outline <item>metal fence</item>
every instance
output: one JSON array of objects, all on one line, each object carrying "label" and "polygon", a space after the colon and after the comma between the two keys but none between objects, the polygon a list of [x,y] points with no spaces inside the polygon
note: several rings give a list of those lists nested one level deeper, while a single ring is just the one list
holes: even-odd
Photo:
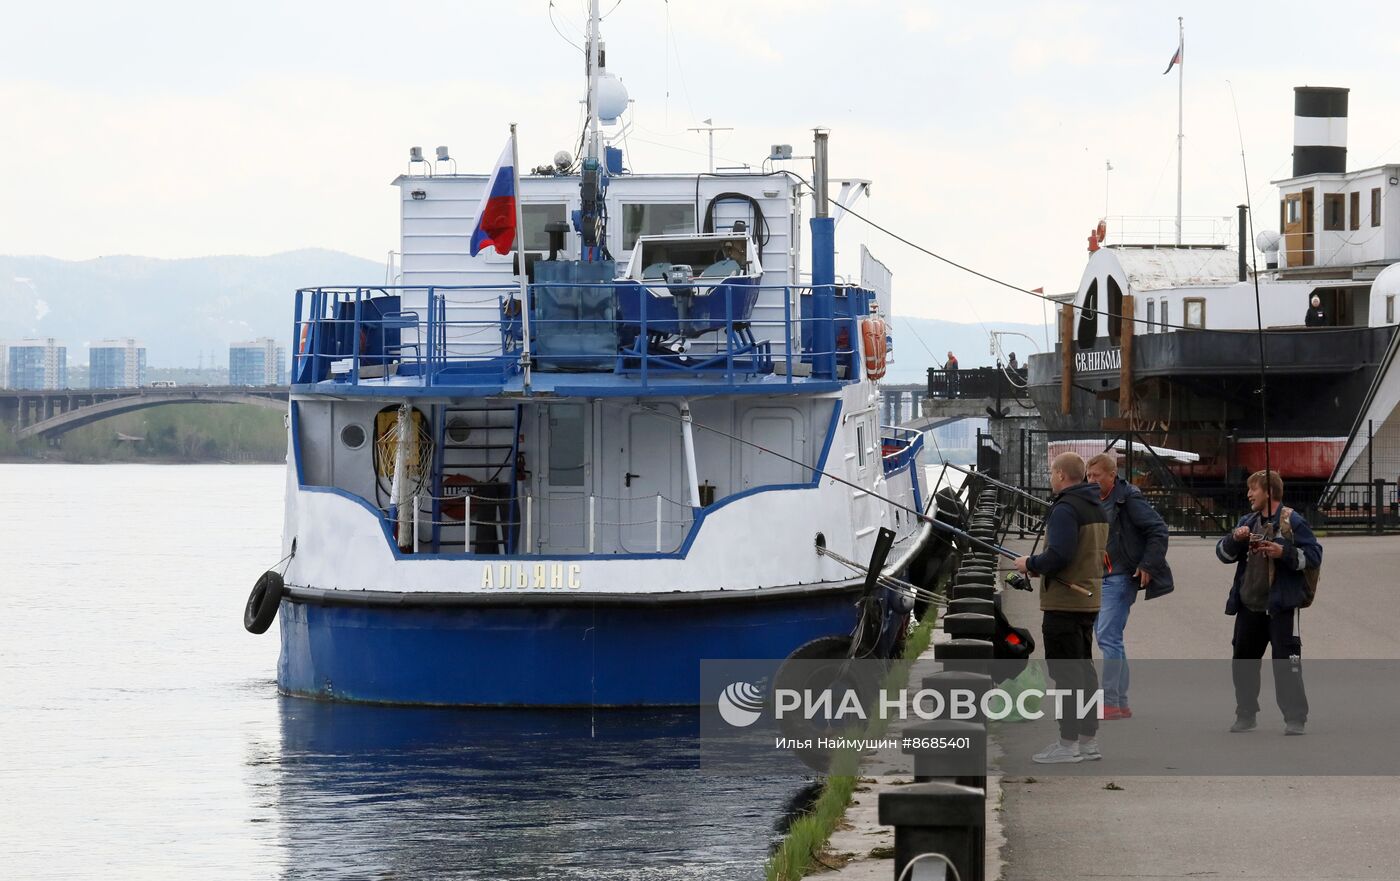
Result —
[{"label": "metal fence", "polygon": [[928,369],[928,397],[949,399],[960,398],[988,398],[1009,399],[1023,396],[1027,381],[1026,368],[1015,370],[1008,368],[987,367],[961,370]]},{"label": "metal fence", "polygon": [[[1239,463],[1236,437],[1219,431],[1142,432],[1066,431],[1023,429],[1020,433],[1021,487],[1036,496],[1050,495],[1049,462],[1061,452],[1073,451],[1085,458],[1113,449],[1120,457],[1120,472],[1137,485],[1175,534],[1214,535],[1226,531],[1248,512],[1247,491],[1248,470]],[[1285,479],[1285,502],[1303,515],[1314,529],[1333,532],[1400,533],[1400,474],[1384,474],[1373,463],[1393,461],[1384,449],[1373,455],[1364,473],[1366,479],[1337,483]]]}]

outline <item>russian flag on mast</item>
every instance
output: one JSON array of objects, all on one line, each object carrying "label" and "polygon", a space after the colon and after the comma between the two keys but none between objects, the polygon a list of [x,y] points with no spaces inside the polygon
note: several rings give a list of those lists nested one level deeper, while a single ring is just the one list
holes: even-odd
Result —
[{"label": "russian flag on mast", "polygon": [[1179,42],[1178,48],[1169,62],[1168,66],[1164,71],[1164,75],[1170,72],[1173,67],[1182,63],[1182,46]]},{"label": "russian flag on mast", "polygon": [[503,255],[511,252],[517,233],[517,204],[518,178],[515,167],[514,128],[488,180],[478,209],[476,224],[470,239],[470,255],[477,256],[485,247],[494,247],[497,253]]}]

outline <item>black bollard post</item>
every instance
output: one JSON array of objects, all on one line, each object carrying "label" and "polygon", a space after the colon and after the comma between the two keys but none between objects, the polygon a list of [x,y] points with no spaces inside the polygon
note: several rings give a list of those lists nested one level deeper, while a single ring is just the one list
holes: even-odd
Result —
[{"label": "black bollard post", "polygon": [[950,595],[953,600],[965,598],[977,598],[987,600],[995,600],[996,589],[992,584],[980,583],[967,583],[959,582],[954,585]]},{"label": "black bollard post", "polygon": [[986,778],[987,729],[984,722],[941,719],[908,726],[900,732],[903,753],[913,756],[915,783],[945,779],[960,785],[986,790]]},{"label": "black bollard post", "polygon": [[978,597],[962,597],[951,599],[947,606],[947,614],[972,613],[987,615],[994,615],[995,603],[991,600]]},{"label": "black bollard post", "polygon": [[979,673],[986,673],[992,660],[994,649],[991,641],[976,639],[953,639],[934,645],[934,658],[942,663],[943,669],[948,671],[957,670]]},{"label": "black bollard post", "polygon": [[983,881],[984,874],[985,792],[954,784],[932,782],[901,787],[882,793],[879,800],[879,822],[895,828],[895,877],[899,878],[910,863],[921,857],[910,874],[916,877],[947,877],[941,860],[923,855],[942,854],[962,881]]},{"label": "black bollard post", "polygon": [[990,614],[981,614],[964,612],[943,615],[941,620],[944,630],[953,638],[969,638],[991,640],[995,633],[995,617]]}]

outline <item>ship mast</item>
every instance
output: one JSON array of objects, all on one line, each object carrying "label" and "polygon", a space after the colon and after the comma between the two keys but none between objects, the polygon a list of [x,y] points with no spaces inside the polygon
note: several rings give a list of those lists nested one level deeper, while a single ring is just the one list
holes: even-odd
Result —
[{"label": "ship mast", "polygon": [[1179,248],[1182,244],[1182,193],[1183,171],[1183,118],[1184,48],[1184,26],[1182,17],[1178,17],[1179,33],[1178,64],[1178,133],[1177,137],[1178,155],[1178,170],[1175,232],[1176,230],[1176,244]]},{"label": "ship mast", "polygon": [[600,156],[599,141],[598,86],[601,63],[600,32],[600,0],[590,0],[587,39],[587,59],[586,63],[587,83],[587,107],[588,111],[586,157],[596,160]]}]

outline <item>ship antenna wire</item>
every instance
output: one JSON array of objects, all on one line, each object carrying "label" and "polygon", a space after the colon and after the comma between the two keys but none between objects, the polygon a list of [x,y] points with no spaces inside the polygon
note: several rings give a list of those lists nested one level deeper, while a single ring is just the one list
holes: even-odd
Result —
[{"label": "ship antenna wire", "polygon": [[[1230,91],[1239,140],[1248,220],[1248,230],[1256,311],[1256,328],[1259,351],[1259,389],[1265,460],[1265,487],[1268,503],[1264,512],[1265,519],[1272,515],[1273,502],[1270,455],[1270,443],[1267,412],[1266,339],[1262,325],[1262,313],[1256,249],[1252,247],[1254,235],[1253,214],[1241,121],[1232,83],[1227,79],[1227,85]],[[1247,242],[1239,242],[1239,248],[1246,247]]]}]

